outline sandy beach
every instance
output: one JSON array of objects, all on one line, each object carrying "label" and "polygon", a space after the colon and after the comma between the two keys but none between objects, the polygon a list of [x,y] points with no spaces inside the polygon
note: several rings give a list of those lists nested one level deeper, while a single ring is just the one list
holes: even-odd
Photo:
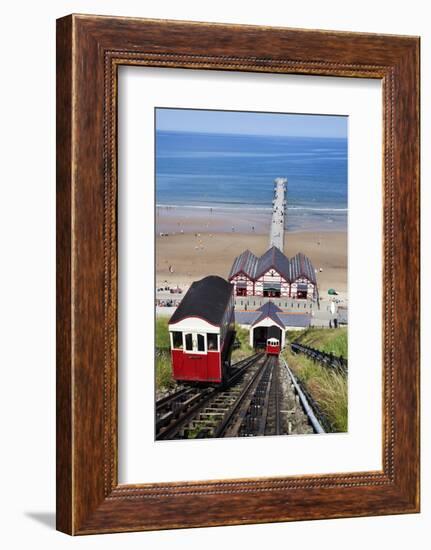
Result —
[{"label": "sandy beach", "polygon": [[[208,206],[181,207],[177,206],[157,206],[156,211],[156,219],[157,233],[188,233],[192,232],[245,233],[268,234],[270,229],[272,210],[270,203],[268,206],[251,207],[244,205],[244,207],[225,207],[217,206],[213,208]],[[292,232],[346,231],[347,221],[347,215],[345,210],[335,211],[317,211],[312,209],[308,210],[287,206],[287,231]]]},{"label": "sandy beach", "polygon": [[[166,281],[171,285],[177,285],[186,289],[192,281],[211,274],[227,277],[234,258],[247,248],[257,255],[262,255],[269,247],[269,233],[221,232],[218,221],[212,228],[212,232],[193,233],[189,232],[170,234],[156,237],[156,275],[157,287]],[[300,252],[310,257],[316,270],[319,290],[322,295],[331,287],[344,294],[347,290],[347,233],[340,231],[291,232],[287,231],[285,235],[285,254],[290,257]]]}]

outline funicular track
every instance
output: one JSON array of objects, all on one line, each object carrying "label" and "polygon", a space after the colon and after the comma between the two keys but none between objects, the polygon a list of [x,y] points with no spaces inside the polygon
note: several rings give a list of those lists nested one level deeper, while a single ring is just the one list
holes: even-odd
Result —
[{"label": "funicular track", "polygon": [[[271,390],[274,374],[277,364],[277,358],[269,355],[247,383],[239,394],[236,401],[225,415],[215,431],[214,437],[232,437],[265,435],[267,428],[268,412],[270,405]],[[275,416],[279,415],[278,409]]]},{"label": "funicular track", "polygon": [[158,401],[156,405],[156,439],[188,439],[265,436],[298,433],[324,433],[323,429],[304,393],[283,359],[259,353],[244,360],[232,367],[230,380],[222,387],[182,387],[176,392]]},{"label": "funicular track", "polygon": [[263,354],[257,353],[233,365],[230,370],[230,378],[223,386],[213,387],[186,386],[171,394],[164,397],[156,402],[156,440],[171,439],[188,437],[187,427],[185,427],[207,404],[214,401],[214,405],[220,402],[219,398],[223,399],[223,394],[235,393],[249,371],[253,370],[260,361],[263,360]]}]

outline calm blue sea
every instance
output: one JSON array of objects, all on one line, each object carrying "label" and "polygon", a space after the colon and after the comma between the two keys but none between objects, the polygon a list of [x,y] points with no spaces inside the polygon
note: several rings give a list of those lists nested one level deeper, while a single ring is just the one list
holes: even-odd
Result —
[{"label": "calm blue sea", "polygon": [[197,207],[208,206],[225,209],[230,208],[271,209],[274,177],[288,177],[288,229],[307,229],[309,224],[324,229],[345,229],[347,225],[347,139],[233,135],[156,131],[156,203],[161,206]]}]

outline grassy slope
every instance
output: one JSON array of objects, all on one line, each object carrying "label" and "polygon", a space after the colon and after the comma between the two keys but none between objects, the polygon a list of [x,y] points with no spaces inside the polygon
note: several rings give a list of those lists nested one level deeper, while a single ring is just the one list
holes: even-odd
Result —
[{"label": "grassy slope", "polygon": [[[290,367],[312,396],[327,419],[335,432],[346,432],[348,425],[348,381],[346,376],[323,367],[302,354],[293,354],[287,346],[284,355]],[[288,341],[296,341],[305,345],[309,345],[326,352],[347,357],[347,329],[343,328],[335,329],[318,329],[310,328],[300,333],[296,332],[291,332],[287,334]]]},{"label": "grassy slope", "polygon": [[156,388],[158,390],[165,390],[173,387],[175,383],[172,377],[171,359],[169,350],[170,346],[169,338],[168,323],[169,317],[156,317]]},{"label": "grassy slope", "polygon": [[171,388],[176,384],[172,376],[172,372],[170,352],[163,350],[156,350],[156,390],[166,390]]},{"label": "grassy slope", "polygon": [[161,316],[156,318],[156,328],[155,326],[156,334],[156,348],[161,349],[170,350],[170,344],[168,326],[169,317]]},{"label": "grassy slope", "polygon": [[249,331],[243,328],[238,325],[235,326],[236,334],[236,338],[240,343],[240,347],[233,350],[231,360],[232,364],[248,356],[253,354],[253,348],[249,344]]},{"label": "grassy slope", "polygon": [[348,342],[347,328],[346,327],[334,329],[310,328],[299,333],[297,332],[288,332],[287,336],[290,341],[295,341],[302,344],[310,346],[325,352],[330,353],[347,358]]}]

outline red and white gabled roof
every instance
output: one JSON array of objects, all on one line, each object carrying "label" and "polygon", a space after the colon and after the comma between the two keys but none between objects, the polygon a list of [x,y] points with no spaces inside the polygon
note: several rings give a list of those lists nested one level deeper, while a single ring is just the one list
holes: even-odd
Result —
[{"label": "red and white gabled roof", "polygon": [[257,279],[272,269],[278,272],[278,274],[284,278],[284,279],[289,280],[289,260],[277,247],[273,246],[259,258],[257,266],[255,279]]},{"label": "red and white gabled roof", "polygon": [[299,278],[303,277],[316,284],[316,278],[315,271],[310,259],[300,252],[290,259],[281,252],[277,247],[273,246],[260,257],[256,257],[253,253],[248,250],[245,251],[234,260],[228,279],[232,280],[235,276],[243,274],[253,281],[255,281],[269,271],[273,269],[282,277],[289,282],[293,282]]},{"label": "red and white gabled roof", "polygon": [[294,257],[290,259],[290,279],[292,282],[300,278],[305,278],[314,283],[316,283],[316,277],[314,268],[309,258],[301,253],[297,253]]},{"label": "red and white gabled roof", "polygon": [[249,278],[253,280],[255,276],[258,259],[250,250],[245,250],[242,254],[236,257],[233,264],[228,278],[229,280],[238,275],[243,274]]}]

